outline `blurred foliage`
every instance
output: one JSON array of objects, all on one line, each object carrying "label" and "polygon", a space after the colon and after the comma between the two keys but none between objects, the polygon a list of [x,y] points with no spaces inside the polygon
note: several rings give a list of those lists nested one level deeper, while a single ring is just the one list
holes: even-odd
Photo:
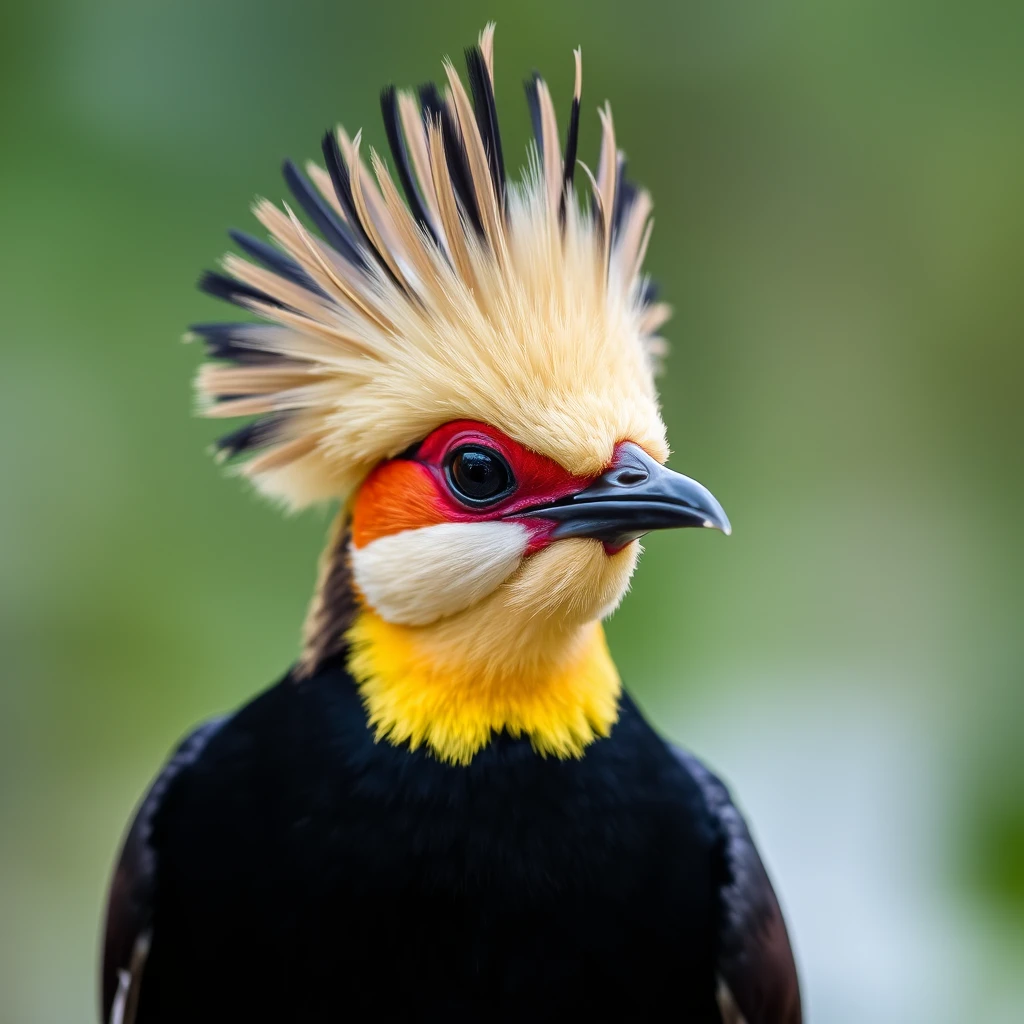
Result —
[{"label": "blurred foliage", "polygon": [[656,535],[609,636],[626,679],[657,722],[722,768],[751,810],[792,919],[816,1022],[1017,1020],[1024,982],[1024,822],[1021,409],[1024,237],[1024,6],[987,0],[971,5],[871,0],[806,3],[541,2],[435,5],[253,0],[9,0],[0,10],[3,369],[0,378],[3,485],[0,496],[0,860],[0,1021],[88,1020],[105,877],[130,806],[177,737],[199,719],[239,703],[284,671],[293,655],[326,516],[288,521],[221,475],[202,451],[214,428],[190,417],[190,381],[199,353],[175,342],[188,323],[224,314],[190,283],[225,248],[224,228],[253,225],[246,206],[255,193],[281,198],[280,158],[314,156],[322,129],[339,118],[381,147],[377,88],[438,77],[442,53],[458,54],[490,16],[497,20],[497,84],[510,166],[524,153],[528,118],[519,82],[537,66],[567,110],[575,44],[585,54],[583,159],[594,160],[597,104],[610,96],[632,173],[653,189],[657,223],[649,264],[676,310],[663,393],[677,467],[709,484],[735,523],[733,538]]}]

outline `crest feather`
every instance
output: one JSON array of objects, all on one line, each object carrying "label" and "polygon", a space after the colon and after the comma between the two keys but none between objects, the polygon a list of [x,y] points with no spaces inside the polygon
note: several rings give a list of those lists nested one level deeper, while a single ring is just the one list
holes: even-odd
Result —
[{"label": "crest feather", "polygon": [[[657,333],[670,312],[641,273],[652,224],[650,195],[625,179],[625,158],[617,148],[610,107],[599,110],[602,132],[596,178],[578,158],[582,69],[580,50],[574,51],[576,76],[564,151],[550,91],[539,75],[526,82],[537,149],[520,182],[507,181],[494,94],[494,23],[466,53],[469,91],[450,61],[444,61],[446,91],[427,84],[414,94],[389,87],[381,94],[381,110],[398,183],[376,150],[364,162],[360,134],[351,139],[340,126],[323,137],[324,165],[284,163],[284,178],[309,228],[289,205],[258,200],[253,209],[271,241],[232,231],[239,253],[224,256],[222,273],[209,272],[200,280],[204,291],[253,313],[261,322],[195,325],[189,336],[203,340],[209,359],[196,378],[201,410],[208,417],[257,417],[217,442],[218,457],[245,459],[237,469],[264,491],[297,508],[322,499],[345,498],[379,460],[394,456],[446,421],[468,417],[494,423],[521,443],[584,475],[604,469],[616,441],[629,438],[662,459],[668,454],[653,381],[654,364],[666,347]],[[590,180],[593,197],[588,209],[577,203],[573,181],[577,163]]]}]

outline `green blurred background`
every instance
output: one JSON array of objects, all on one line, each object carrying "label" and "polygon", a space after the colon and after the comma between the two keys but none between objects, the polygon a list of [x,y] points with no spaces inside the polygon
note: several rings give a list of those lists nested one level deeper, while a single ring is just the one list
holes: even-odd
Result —
[{"label": "green blurred background", "polygon": [[595,158],[598,103],[610,97],[633,174],[654,190],[657,223],[649,264],[676,308],[663,393],[677,467],[709,484],[733,518],[735,536],[656,535],[609,636],[627,682],[666,732],[700,752],[732,782],[751,815],[792,924],[812,1023],[1018,1022],[1024,1012],[1024,642],[1021,564],[1024,185],[1024,6],[997,2],[698,3],[523,0],[449,5],[213,0],[6,2],[0,8],[0,291],[3,357],[0,367],[0,1023],[37,1024],[92,1020],[97,936],[108,869],[132,805],[174,741],[200,718],[236,705],[284,671],[293,655],[327,516],[288,520],[220,474],[203,450],[215,427],[191,418],[190,380],[200,353],[176,341],[188,323],[225,314],[191,285],[224,249],[227,226],[254,227],[247,206],[255,193],[281,199],[280,158],[316,156],[321,130],[339,118],[380,147],[378,87],[438,77],[442,53],[459,54],[489,17],[497,19],[496,75],[509,165],[524,157],[528,118],[519,82],[537,66],[567,111],[575,44],[585,57],[582,158]]}]

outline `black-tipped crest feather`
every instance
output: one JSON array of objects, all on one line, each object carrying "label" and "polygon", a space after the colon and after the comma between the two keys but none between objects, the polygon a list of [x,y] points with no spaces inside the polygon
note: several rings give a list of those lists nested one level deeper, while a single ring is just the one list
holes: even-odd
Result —
[{"label": "black-tipped crest feather", "polygon": [[286,308],[283,303],[262,291],[238,281],[227,275],[214,271],[204,271],[197,284],[200,290],[211,296],[248,309],[246,300],[253,300],[279,308]]},{"label": "black-tipped crest feather", "polygon": [[250,256],[280,276],[300,286],[321,296],[325,294],[296,262],[275,247],[253,236],[239,230],[231,229],[228,234],[238,246]]},{"label": "black-tipped crest feather", "polygon": [[477,124],[487,156],[493,187],[500,207],[504,210],[506,186],[505,170],[494,91],[481,50],[477,47],[470,47],[465,53]]},{"label": "black-tipped crest feather", "polygon": [[659,292],[659,288],[656,282],[649,278],[645,278],[641,286],[638,300],[641,306],[646,306],[651,305],[658,300]]},{"label": "black-tipped crest feather", "polygon": [[612,225],[612,239],[613,243],[619,233],[623,221],[636,196],[637,188],[626,180],[626,160],[624,154],[618,153],[617,158],[616,187],[611,221]]},{"label": "black-tipped crest feather", "polygon": [[465,215],[479,236],[484,236],[484,229],[473,186],[470,172],[460,131],[450,111],[433,83],[428,83],[420,87],[419,94],[425,118],[430,118],[441,127],[447,166],[456,195]]},{"label": "black-tipped crest feather", "polygon": [[580,97],[573,97],[565,149],[563,180],[559,211],[560,222],[564,225],[566,201],[573,188],[575,168],[577,159],[580,115]]},{"label": "black-tipped crest feather", "polygon": [[189,333],[197,338],[201,338],[208,358],[232,363],[237,365],[258,366],[270,366],[281,361],[282,357],[276,353],[265,351],[246,344],[246,334],[255,326],[251,323],[201,323],[190,326]]},{"label": "black-tipped crest feather", "polygon": [[333,247],[349,262],[363,269],[368,267],[367,261],[351,231],[320,195],[306,177],[291,160],[286,160],[283,165],[283,175],[290,190],[299,204],[329,244]]},{"label": "black-tipped crest feather", "polygon": [[340,148],[336,133],[329,130],[324,135],[322,141],[322,150],[329,175],[336,195],[349,222],[357,233],[359,242],[374,258],[376,263],[397,287],[403,287],[365,229],[356,207],[352,189],[351,174]]},{"label": "black-tipped crest feather", "polygon": [[401,125],[395,87],[390,85],[382,91],[380,100],[383,120],[390,150],[396,165],[396,169],[413,217],[440,248],[440,241],[437,237],[428,215],[425,201],[417,184]]},{"label": "black-tipped crest feather", "polygon": [[543,163],[543,134],[542,121],[538,91],[538,84],[541,78],[539,72],[534,71],[530,78],[524,80],[524,89],[530,113],[532,131],[539,156]]},{"label": "black-tipped crest feather", "polygon": [[225,459],[232,458],[245,452],[267,447],[280,439],[281,430],[291,416],[287,413],[279,413],[259,418],[217,439],[214,443],[214,447],[220,457]]}]

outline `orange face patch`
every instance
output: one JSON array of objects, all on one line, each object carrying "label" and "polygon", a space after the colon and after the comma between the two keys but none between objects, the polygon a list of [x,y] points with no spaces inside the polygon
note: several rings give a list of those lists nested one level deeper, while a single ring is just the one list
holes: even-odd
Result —
[{"label": "orange face patch", "polygon": [[407,530],[436,525],[450,521],[450,517],[438,494],[437,487],[430,469],[419,463],[401,459],[384,463],[375,469],[361,487],[354,505],[352,517],[352,543],[358,549],[379,538]]}]

